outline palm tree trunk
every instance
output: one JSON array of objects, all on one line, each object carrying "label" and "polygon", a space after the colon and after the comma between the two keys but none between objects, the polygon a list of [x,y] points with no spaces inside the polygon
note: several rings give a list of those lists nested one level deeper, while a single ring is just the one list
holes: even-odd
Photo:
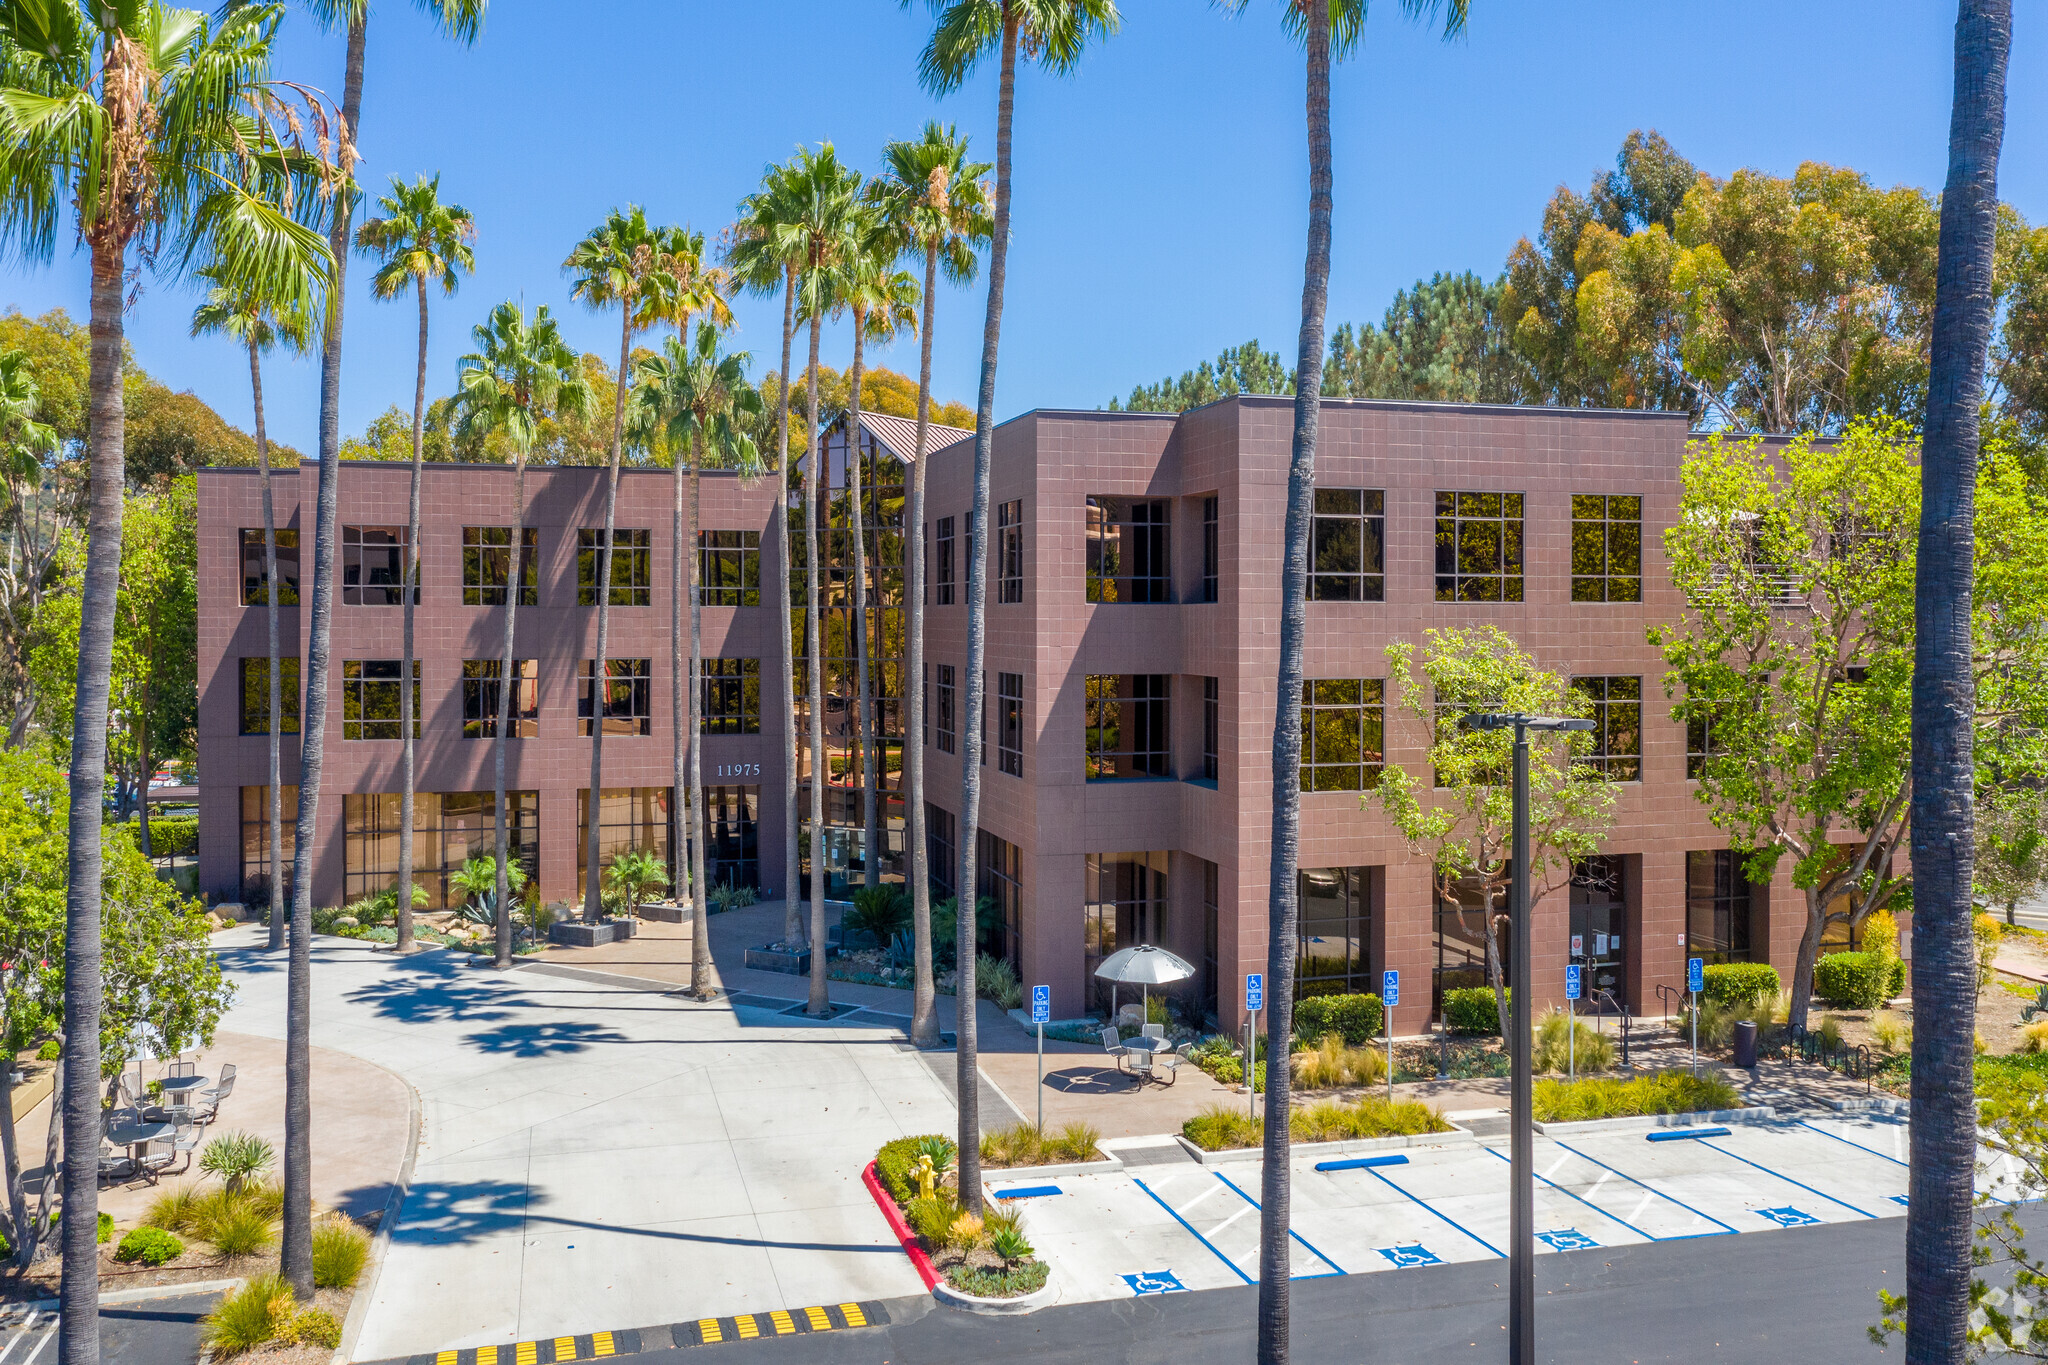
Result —
[{"label": "palm tree trunk", "polygon": [[804,498],[806,570],[806,607],[810,797],[810,927],[811,967],[807,1014],[818,1017],[831,1013],[825,966],[830,947],[826,943],[825,790],[829,781],[830,757],[825,747],[823,725],[824,677],[820,609],[818,540],[823,531],[818,513],[823,489],[823,452],[819,443],[817,392],[822,312],[814,308],[810,321],[807,397],[806,493]]},{"label": "palm tree trunk", "polygon": [[1971,929],[1974,681],[1971,668],[1975,482],[1984,373],[1993,315],[1992,273],[2011,23],[2011,0],[1962,0],[1957,21],[1949,172],[1942,203],[1929,393],[1923,435],[1922,506],[1916,567],[1915,663],[1912,712],[1913,995],[1916,1003],[1907,1248],[1907,1360],[1915,1365],[1960,1362],[1968,1355],[1976,1118],[1973,1083],[1976,964]]},{"label": "palm tree trunk", "polygon": [[122,381],[122,281],[125,250],[117,237],[92,240],[89,450],[91,477],[87,554],[82,593],[69,792],[65,959],[65,1047],[63,1055],[63,1202],[69,1214],[62,1228],[61,1359],[66,1362],[98,1362],[97,1156],[100,1142],[101,906],[102,860],[101,831],[113,641],[121,555],[125,433]]},{"label": "palm tree trunk", "polygon": [[408,566],[403,604],[403,659],[401,667],[402,802],[400,840],[400,875],[396,913],[396,951],[402,955],[413,950],[414,840],[416,768],[416,742],[413,731],[411,680],[415,656],[414,614],[420,582],[419,563],[420,509],[423,455],[426,378],[429,332],[429,311],[426,276],[416,276],[419,315],[415,402],[412,445],[413,461],[410,490],[407,552]]},{"label": "palm tree trunk", "polygon": [[506,970],[513,964],[508,926],[509,878],[509,841],[506,764],[507,744],[513,722],[512,699],[520,681],[516,675],[516,613],[523,592],[524,480],[528,452],[522,448],[515,453],[515,494],[514,523],[508,548],[508,578],[501,665],[498,683],[498,712],[493,748],[494,772],[494,850],[496,873],[494,892],[497,911],[495,966]]},{"label": "palm tree trunk", "polygon": [[[352,183],[340,191],[329,230],[332,273],[324,316],[318,446],[320,467],[311,600],[307,629],[300,796],[295,836],[293,908],[288,960],[284,1188],[280,1273],[302,1301],[310,1301],[314,1291],[311,1248],[310,1021],[311,856],[318,838],[320,785],[323,770],[333,586],[333,558],[338,516],[340,370],[346,274],[354,200]],[[356,11],[349,23],[341,132],[351,148],[358,136],[367,9]]]},{"label": "palm tree trunk", "polygon": [[851,512],[851,535],[854,560],[854,627],[856,659],[856,743],[861,754],[863,789],[863,886],[873,888],[879,883],[880,846],[877,840],[877,769],[870,723],[869,678],[870,672],[865,563],[864,521],[862,504],[860,411],[864,368],[864,309],[853,309],[854,349],[850,380],[850,401],[848,421],[848,469]]},{"label": "palm tree trunk", "polygon": [[617,489],[622,458],[624,401],[632,331],[630,301],[621,301],[625,319],[622,324],[621,359],[617,374],[614,433],[606,490],[604,532],[600,559],[596,651],[592,676],[591,737],[591,762],[585,845],[586,876],[584,919],[596,923],[601,905],[602,870],[599,863],[601,817],[604,716],[608,694],[607,656],[610,597],[613,567]]},{"label": "palm tree trunk", "polygon": [[790,365],[795,324],[794,303],[796,275],[793,265],[787,269],[781,355],[782,384],[779,401],[777,478],[779,490],[772,533],[777,559],[779,601],[775,605],[778,621],[783,709],[783,808],[785,827],[783,883],[786,912],[781,942],[786,946],[800,942],[804,935],[799,898],[799,842],[796,702],[790,582],[792,571],[788,524],[790,393]]},{"label": "palm tree trunk", "polygon": [[911,472],[903,542],[909,567],[905,590],[908,616],[907,653],[903,682],[908,708],[903,734],[903,781],[913,925],[914,982],[911,1039],[914,1046],[928,1049],[940,1045],[933,962],[923,745],[924,730],[925,610],[924,514],[938,247],[936,238],[926,244],[916,450]]},{"label": "palm tree trunk", "polygon": [[688,693],[689,738],[688,811],[688,844],[692,905],[692,941],[691,992],[699,1000],[712,998],[712,956],[708,940],[707,877],[704,845],[705,805],[701,756],[702,727],[697,710],[701,699],[702,659],[701,601],[696,585],[697,558],[695,551],[701,528],[701,452],[697,436],[692,439],[690,475],[689,542],[691,548],[686,579],[690,619],[690,647]]},{"label": "palm tree trunk", "polygon": [[[669,863],[671,896],[680,904],[688,877],[690,833],[685,807],[690,792],[685,735],[696,741],[691,726],[694,711],[687,701],[688,689],[696,684],[684,654],[683,613],[686,587],[685,558],[696,556],[695,534],[686,535],[684,504],[684,451],[672,450],[672,529],[670,639],[672,778],[669,807],[670,851]],[[694,968],[690,994],[695,997],[697,986]],[[692,925],[693,940],[700,936],[693,916]]]},{"label": "palm tree trunk", "polygon": [[254,425],[262,482],[265,547],[265,567],[268,638],[268,771],[269,879],[268,947],[274,951],[284,945],[281,758],[281,660],[276,520],[258,347],[252,343],[249,348],[254,406]]},{"label": "palm tree trunk", "polygon": [[962,750],[962,807],[959,828],[961,871],[957,889],[956,976],[956,1076],[959,1105],[959,1187],[965,1208],[981,1213],[976,997],[978,827],[985,690],[987,515],[992,459],[994,394],[1005,283],[1011,203],[1011,153],[1018,26],[1011,4],[1005,0],[997,143],[997,182],[974,446],[974,491],[968,525],[966,701]]},{"label": "palm tree trunk", "polygon": [[1289,1234],[1291,1198],[1289,1157],[1290,1071],[1286,1054],[1291,1032],[1298,911],[1300,713],[1305,629],[1305,583],[1319,421],[1325,314],[1331,251],[1332,183],[1329,102],[1330,10],[1323,4],[1307,6],[1307,113],[1310,178],[1309,228],[1298,348],[1297,383],[1286,517],[1275,728],[1272,749],[1272,813],[1267,964],[1269,1062],[1266,1077],[1258,1330],[1258,1365],[1283,1365],[1289,1356]]},{"label": "palm tree trunk", "polygon": [[26,1193],[22,1184],[16,1132],[12,1116],[13,1087],[11,1082],[13,1057],[0,1057],[0,1182],[4,1182],[7,1207],[8,1232],[16,1263],[23,1264],[22,1254],[27,1250],[29,1226]]}]

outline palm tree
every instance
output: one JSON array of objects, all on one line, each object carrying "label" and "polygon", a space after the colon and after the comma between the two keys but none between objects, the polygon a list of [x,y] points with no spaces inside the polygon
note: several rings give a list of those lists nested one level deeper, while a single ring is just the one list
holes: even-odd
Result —
[{"label": "palm tree", "polygon": [[89,507],[71,756],[66,950],[66,1055],[61,1088],[65,1153],[61,1354],[68,1361],[97,1360],[97,1160],[101,1119],[99,1100],[101,821],[124,486],[123,299],[129,248],[138,244],[155,259],[182,264],[209,248],[227,285],[281,298],[331,269],[318,233],[295,219],[287,206],[312,211],[328,169],[303,153],[268,70],[279,10],[255,7],[211,22],[202,13],[136,0],[118,7],[0,6],[0,229],[24,259],[49,261],[69,210],[90,257]]},{"label": "palm tree", "polygon": [[511,966],[511,931],[506,782],[506,741],[512,725],[512,697],[518,686],[515,656],[516,611],[524,585],[524,481],[527,462],[544,415],[586,415],[591,404],[578,353],[563,340],[546,305],[538,305],[530,325],[519,305],[509,301],[496,306],[486,323],[472,329],[475,351],[459,359],[454,429],[462,437],[479,439],[497,433],[511,446],[515,470],[514,521],[508,546],[503,647],[497,685],[497,714],[494,735],[494,854],[499,875],[495,890],[497,922],[496,964],[502,969]]},{"label": "palm tree", "polygon": [[1972,1070],[1977,966],[1971,933],[1974,824],[1972,625],[1974,501],[1986,354],[1993,317],[1993,255],[1998,213],[1997,173],[2004,129],[2005,90],[2012,21],[2010,0],[1961,0],[1956,28],[1948,176],[1942,200],[1929,390],[1922,442],[1922,505],[1917,557],[1915,661],[1912,709],[1913,992],[1921,1018],[1913,1040],[1911,1184],[1907,1234],[1907,1359],[1917,1363],[1960,1362],[1969,1354],[1967,1325],[1971,1311],[1973,1186],[1977,1133]]},{"label": "palm tree", "polygon": [[994,420],[994,390],[1005,285],[1011,202],[1011,162],[1015,72],[1020,47],[1046,71],[1061,75],[1075,68],[1090,39],[1110,36],[1121,24],[1115,0],[928,0],[939,20],[920,60],[920,80],[934,95],[956,91],[990,50],[1000,51],[996,189],[974,446],[974,495],[966,534],[976,550],[967,567],[968,625],[960,835],[956,1050],[960,1117],[959,1186],[971,1212],[981,1212],[975,979],[978,828],[986,614],[987,517]]},{"label": "palm tree", "polygon": [[[760,396],[744,377],[749,355],[719,351],[719,328],[708,322],[698,324],[694,346],[675,336],[666,340],[663,352],[638,364],[635,400],[641,409],[643,430],[661,430],[678,472],[687,459],[689,502],[685,526],[681,476],[675,480],[675,553],[672,571],[672,634],[685,596],[689,603],[689,653],[686,685],[679,659],[672,659],[673,789],[679,798],[688,791],[687,840],[692,908],[691,996],[700,1000],[712,997],[703,836],[705,822],[701,756],[701,729],[696,708],[701,694],[702,655],[701,596],[695,581],[700,510],[700,473],[707,455],[714,467],[735,469],[751,477],[762,472],[754,442],[740,430],[738,419],[760,412]],[[684,769],[684,734],[688,735],[688,771]]]},{"label": "palm tree", "polygon": [[983,177],[991,166],[968,161],[968,141],[951,126],[929,121],[920,140],[892,142],[884,149],[885,173],[871,184],[886,218],[897,226],[908,253],[921,258],[924,265],[917,437],[905,518],[907,654],[903,676],[908,709],[904,727],[903,783],[913,911],[914,1001],[911,1037],[914,1046],[929,1048],[940,1044],[932,954],[926,810],[922,755],[925,579],[923,517],[937,278],[942,267],[952,283],[971,283],[978,265],[977,250],[987,246],[993,229]]},{"label": "palm tree", "polygon": [[[429,325],[428,284],[436,279],[446,297],[455,294],[459,273],[473,271],[474,222],[466,208],[439,202],[437,176],[422,176],[411,187],[393,176],[390,193],[378,202],[384,216],[366,221],[356,235],[357,248],[379,254],[384,262],[372,278],[372,294],[380,300],[394,299],[410,287],[416,292],[419,316],[413,439],[403,603],[401,680],[411,679],[414,666],[414,615],[419,584],[420,501],[423,455]],[[413,836],[416,771],[412,688],[401,684],[402,784],[396,948],[401,954],[413,951]]]},{"label": "palm tree", "polygon": [[917,318],[917,283],[908,273],[893,268],[905,245],[899,230],[870,203],[864,205],[856,225],[857,249],[849,255],[837,289],[837,302],[854,316],[854,351],[849,377],[850,399],[846,417],[851,539],[854,558],[853,620],[856,661],[856,736],[861,755],[863,786],[864,886],[878,886],[880,866],[877,811],[877,770],[870,698],[870,645],[861,471],[860,417],[866,341],[888,342],[903,328],[915,329]]},{"label": "palm tree", "polygon": [[281,708],[281,663],[276,521],[261,372],[261,355],[279,344],[303,353],[311,335],[310,289],[296,289],[277,301],[250,292],[217,285],[194,313],[192,335],[217,334],[232,338],[248,350],[252,386],[254,435],[262,481],[268,648],[268,688],[269,948],[284,947],[284,880],[282,866]]},{"label": "palm tree", "polygon": [[[1285,524],[1277,704],[1272,753],[1273,784],[1267,955],[1268,1037],[1279,1041],[1291,1037],[1298,910],[1300,715],[1305,629],[1305,583],[1312,508],[1331,241],[1332,189],[1329,70],[1333,54],[1340,58],[1358,44],[1366,18],[1367,0],[1283,0],[1283,24],[1306,42],[1307,134],[1310,169],[1309,227],[1298,343],[1297,384]],[[1267,1071],[1262,1190],[1258,1360],[1261,1365],[1283,1365],[1289,1354],[1289,1230],[1292,1203],[1288,1160],[1290,1077],[1283,1059]],[[1403,10],[1415,17],[1446,11],[1445,37],[1463,32],[1469,0],[1402,0]],[[1227,0],[1225,7],[1241,11],[1246,0]]]},{"label": "palm tree", "polygon": [[599,851],[604,709],[608,680],[608,633],[613,564],[617,489],[624,448],[625,404],[634,333],[676,317],[682,283],[681,268],[690,243],[683,229],[652,226],[640,206],[629,206],[624,212],[616,209],[573,250],[563,268],[573,275],[572,294],[596,310],[615,305],[621,309],[621,349],[615,389],[614,427],[605,497],[605,522],[598,552],[598,616],[592,684],[590,788],[587,807],[585,920],[596,922],[601,902]]}]

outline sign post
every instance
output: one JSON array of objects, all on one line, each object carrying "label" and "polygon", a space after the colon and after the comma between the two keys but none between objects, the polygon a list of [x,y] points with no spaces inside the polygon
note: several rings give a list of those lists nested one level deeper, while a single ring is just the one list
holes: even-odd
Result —
[{"label": "sign post", "polygon": [[1032,988],[1031,1005],[1032,1019],[1037,1031],[1038,1074],[1037,1095],[1038,1129],[1041,1135],[1044,1131],[1043,1114],[1043,1054],[1044,1026],[1050,1015],[1050,985],[1037,985]]},{"label": "sign post", "polygon": [[1575,1081],[1575,1002],[1581,997],[1582,983],[1582,969],[1579,963],[1571,963],[1566,966],[1566,990],[1568,1021],[1567,1025],[1568,1047],[1568,1077]]},{"label": "sign post", "polygon": [[1245,1006],[1247,1013],[1243,1074],[1248,1096],[1248,1117],[1256,1117],[1256,1098],[1257,1092],[1255,1066],[1256,1037],[1255,1016],[1263,1007],[1263,973],[1246,973],[1245,982]]},{"label": "sign post", "polygon": [[1698,996],[1703,990],[1703,958],[1693,957],[1688,959],[1687,987],[1691,998],[1691,1024],[1692,1074],[1697,1077]]},{"label": "sign post", "polygon": [[1387,1090],[1389,1101],[1393,1099],[1394,1069],[1394,1059],[1392,1013],[1399,1000],[1399,970],[1389,969],[1383,972],[1383,1026],[1385,1030],[1387,1043]]}]

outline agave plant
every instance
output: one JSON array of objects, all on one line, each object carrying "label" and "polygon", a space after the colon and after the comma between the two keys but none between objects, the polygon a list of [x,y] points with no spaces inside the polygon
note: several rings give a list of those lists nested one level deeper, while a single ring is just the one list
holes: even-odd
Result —
[{"label": "agave plant", "polygon": [[[495,856],[487,855],[469,859],[449,878],[451,887],[464,898],[458,910],[463,922],[495,927],[496,906],[497,862]],[[525,870],[515,861],[510,861],[506,869],[507,884],[515,894],[523,890],[527,880]]]}]

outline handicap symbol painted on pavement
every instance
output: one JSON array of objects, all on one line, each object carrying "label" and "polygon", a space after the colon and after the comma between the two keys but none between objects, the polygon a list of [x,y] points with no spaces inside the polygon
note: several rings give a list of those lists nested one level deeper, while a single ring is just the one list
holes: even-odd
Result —
[{"label": "handicap symbol painted on pavement", "polygon": [[1903,1207],[1909,1206],[1909,1197],[1901,1195],[1895,1195],[1889,1197],[1891,1201]]},{"label": "handicap symbol painted on pavement", "polygon": [[1820,1220],[1792,1206],[1783,1206],[1756,1210],[1759,1215],[1781,1227],[1790,1227],[1816,1225]]},{"label": "handicap symbol painted on pavement", "polygon": [[1158,1294],[1173,1292],[1189,1292],[1171,1270],[1157,1272],[1125,1274],[1120,1277],[1131,1288],[1135,1295]]},{"label": "handicap symbol painted on pavement", "polygon": [[1592,1237],[1574,1228],[1536,1233],[1536,1237],[1559,1251],[1579,1250],[1595,1248],[1599,1245]]},{"label": "handicap symbol painted on pavement", "polygon": [[1410,1267],[1440,1264],[1440,1258],[1419,1244],[1414,1245],[1377,1248],[1379,1254],[1397,1267]]}]

